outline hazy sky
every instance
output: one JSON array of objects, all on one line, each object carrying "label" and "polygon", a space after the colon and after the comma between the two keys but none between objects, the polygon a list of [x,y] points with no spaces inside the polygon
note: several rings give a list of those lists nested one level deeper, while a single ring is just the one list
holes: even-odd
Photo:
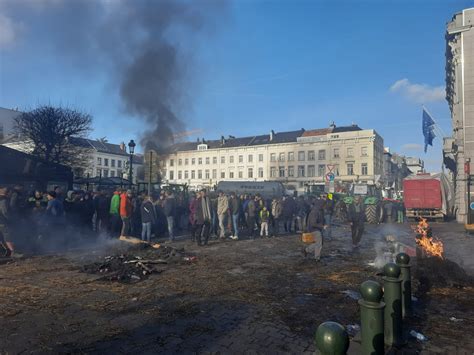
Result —
[{"label": "hazy sky", "polygon": [[[172,100],[172,110],[184,124],[183,130],[201,129],[200,137],[216,139],[223,135],[243,136],[278,131],[327,127],[332,120],[339,126],[356,123],[363,128],[374,128],[384,139],[384,145],[401,154],[421,157],[430,171],[440,171],[442,140],[437,137],[426,155],[423,151],[423,137],[421,131],[421,104],[425,104],[446,134],[451,132],[450,112],[444,97],[445,69],[445,28],[454,13],[470,6],[471,1],[426,0],[396,1],[257,1],[243,0],[229,2],[214,12],[203,10],[207,17],[203,27],[169,25],[163,35],[175,48],[180,70],[179,82],[170,86],[177,91],[178,97]],[[70,6],[80,4],[79,0],[51,0],[23,1],[0,0],[0,106],[27,110],[41,104],[65,105],[83,110],[95,116],[93,138],[106,136],[110,141],[117,143],[142,136],[148,126],[128,110],[120,94],[120,83],[116,71],[124,68],[119,65],[109,66],[110,52],[96,60],[92,45],[88,47],[87,58],[83,61],[80,52],[84,46],[73,34],[76,23],[58,18]],[[101,20],[114,11],[131,11],[131,1],[125,7],[122,0],[83,0],[98,5]],[[88,31],[88,16],[71,10],[91,44],[96,42],[97,27]],[[130,45],[126,57],[133,57],[134,46]],[[124,43],[130,39],[120,35]]]}]

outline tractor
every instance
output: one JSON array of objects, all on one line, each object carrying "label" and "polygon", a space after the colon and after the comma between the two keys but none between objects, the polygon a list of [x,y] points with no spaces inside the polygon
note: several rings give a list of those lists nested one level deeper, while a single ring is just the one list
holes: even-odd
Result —
[{"label": "tractor", "polygon": [[381,190],[374,185],[362,184],[355,184],[350,191],[350,194],[341,197],[343,202],[347,205],[351,205],[354,201],[354,195],[361,195],[364,197],[364,201],[366,218],[367,222],[371,224],[375,224],[379,223],[383,220],[383,216],[382,199]]}]

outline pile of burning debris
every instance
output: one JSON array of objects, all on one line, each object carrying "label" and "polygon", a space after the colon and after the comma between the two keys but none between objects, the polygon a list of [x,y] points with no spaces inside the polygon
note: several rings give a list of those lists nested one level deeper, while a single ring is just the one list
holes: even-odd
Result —
[{"label": "pile of burning debris", "polygon": [[165,265],[194,261],[197,257],[186,255],[184,248],[180,249],[162,245],[143,243],[135,243],[131,245],[127,243],[126,249],[114,255],[106,256],[103,261],[91,263],[82,267],[82,271],[87,273],[103,275],[99,280],[108,281],[116,281],[126,283],[131,283],[138,282],[147,278],[150,274],[159,273],[165,270]]}]

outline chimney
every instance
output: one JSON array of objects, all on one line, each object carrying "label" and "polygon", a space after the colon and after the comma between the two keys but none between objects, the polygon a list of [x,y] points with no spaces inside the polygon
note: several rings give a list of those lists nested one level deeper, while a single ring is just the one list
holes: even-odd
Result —
[{"label": "chimney", "polygon": [[126,146],[124,142],[121,142],[119,146],[121,151],[126,152]]},{"label": "chimney", "polygon": [[335,121],[331,121],[330,125],[328,126],[332,129],[336,128],[336,126],[334,122]]},{"label": "chimney", "polygon": [[274,130],[271,130],[270,135],[270,141],[273,141],[275,134]]},{"label": "chimney", "polygon": [[225,136],[221,136],[221,144],[222,146],[225,145],[226,141],[224,137]]},{"label": "chimney", "polygon": [[197,141],[198,145],[200,142],[200,138],[198,136]]}]

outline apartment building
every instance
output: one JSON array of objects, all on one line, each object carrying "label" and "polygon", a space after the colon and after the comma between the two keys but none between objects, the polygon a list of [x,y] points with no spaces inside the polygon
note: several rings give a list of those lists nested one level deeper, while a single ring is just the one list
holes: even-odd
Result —
[{"label": "apartment building", "polygon": [[306,184],[323,183],[334,175],[334,180],[341,182],[361,182],[374,183],[380,179],[383,169],[383,138],[372,129],[362,129],[356,125],[337,127],[333,124],[329,128],[283,132],[272,131],[268,134],[238,138],[231,136],[217,140],[201,140],[176,144],[170,147],[162,164],[162,175],[165,181],[172,183],[187,183],[191,188],[212,187],[222,180],[247,181],[281,181],[289,188],[293,188],[298,191],[303,191]]}]

